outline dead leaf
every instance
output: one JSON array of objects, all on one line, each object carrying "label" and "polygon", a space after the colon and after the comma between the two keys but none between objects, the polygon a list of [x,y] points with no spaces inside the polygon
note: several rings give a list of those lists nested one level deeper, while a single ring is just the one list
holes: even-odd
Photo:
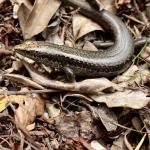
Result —
[{"label": "dead leaf", "polygon": [[4,2],[6,0],[0,0],[0,4]]},{"label": "dead leaf", "polygon": [[83,111],[77,114],[76,115],[77,119],[76,117],[76,120],[78,123],[77,127],[79,124],[80,130],[79,128],[80,132],[80,136],[85,139],[92,139],[92,137],[94,134],[93,126],[92,125],[93,121],[91,113],[87,111]]},{"label": "dead leaf", "polygon": [[134,77],[136,73],[137,71],[138,73],[139,69],[136,65],[132,65],[128,70],[121,75],[119,75],[113,80],[115,83],[119,83],[124,82],[129,80],[133,77]]},{"label": "dead leaf", "polygon": [[[61,3],[60,1],[56,0],[45,0],[43,1],[39,0],[35,0],[35,2],[31,10],[31,7],[27,4],[27,1],[22,1],[22,2],[19,7],[18,12],[18,16],[20,24],[23,34],[24,38],[27,39],[28,39],[41,32],[45,29],[48,24],[49,21],[52,17],[59,7]],[[28,6],[30,7],[27,7]]]},{"label": "dead leaf", "polygon": [[32,87],[39,89],[44,89],[44,87],[43,87],[37,83],[26,77],[22,75],[14,74],[5,74],[4,77],[10,80],[15,81],[18,83],[24,84],[24,85]]},{"label": "dead leaf", "polygon": [[11,51],[7,50],[5,45],[1,42],[0,43],[0,56],[7,55],[11,55],[13,53]]},{"label": "dead leaf", "polygon": [[33,130],[35,127],[35,122],[26,126],[26,129],[29,131]]},{"label": "dead leaf", "polygon": [[91,96],[93,100],[95,100],[96,102],[103,103],[107,103],[105,104],[109,107],[127,107],[135,109],[140,109],[148,104],[150,100],[150,97],[147,97],[147,93],[146,95],[144,92],[137,90],[134,91],[130,90],[126,90],[121,92],[120,91],[114,92],[116,93],[106,94],[106,93],[102,95],[96,96]]},{"label": "dead leaf", "polygon": [[1,112],[6,109],[8,102],[5,98],[6,97],[1,95],[0,98],[0,112]]},{"label": "dead leaf", "polygon": [[118,5],[128,4],[131,3],[131,0],[118,0]]},{"label": "dead leaf", "polygon": [[32,94],[32,96],[16,95],[5,96],[1,96],[0,103],[0,112],[4,110],[5,108],[6,110],[6,108],[10,102],[13,104],[18,104],[18,108],[17,106],[15,113],[15,118],[18,119],[19,123],[21,123],[25,128],[28,124],[29,126],[34,121],[37,116],[41,116],[43,114],[44,110],[44,102],[38,95]]},{"label": "dead leaf", "polygon": [[19,120],[19,124],[20,123],[25,127],[30,124],[33,123],[33,122],[37,116],[39,116],[43,115],[44,111],[44,102],[38,95],[34,94],[33,93],[31,97],[31,94],[29,97],[28,95],[26,96],[21,95],[15,96],[12,95],[5,98],[9,101],[8,102],[14,103],[19,105],[17,109],[16,107],[15,119]]},{"label": "dead leaf", "polygon": [[53,138],[50,142],[48,138],[48,141],[50,144],[53,150],[54,149],[59,149],[60,145],[60,142],[57,141],[57,139]]},{"label": "dead leaf", "polygon": [[30,10],[31,12],[32,6],[31,1],[29,0],[11,0],[11,1],[13,5],[17,5],[21,6],[19,5],[24,4],[26,8]]},{"label": "dead leaf", "polygon": [[95,140],[91,142],[91,146],[93,149],[94,150],[108,150],[106,148],[101,145],[98,141]]},{"label": "dead leaf", "polygon": [[111,147],[110,146],[110,150],[124,150],[126,148],[124,143],[124,139],[123,141],[124,137],[122,134],[120,137],[113,141],[113,143]]},{"label": "dead leaf", "polygon": [[56,17],[54,21],[50,24],[45,29],[42,33],[42,35],[47,42],[56,44],[60,45],[64,45],[64,41],[63,38],[60,37],[58,32],[60,27],[60,24],[61,22],[59,17]]},{"label": "dead leaf", "polygon": [[21,61],[13,61],[12,66],[13,70],[17,71],[21,69],[20,68],[22,67],[22,65]]},{"label": "dead leaf", "polygon": [[47,107],[48,114],[50,118],[57,117],[59,114],[60,116],[60,109],[57,108],[53,105],[55,104],[46,103],[46,109]]},{"label": "dead leaf", "polygon": [[94,44],[88,41],[86,41],[84,45],[83,50],[95,51],[99,51],[98,50],[94,45]]},{"label": "dead leaf", "polygon": [[47,39],[45,40],[48,41],[50,43],[56,44],[59,45],[64,45],[64,43],[62,39],[60,38],[58,34],[52,34],[54,35],[49,35]]},{"label": "dead leaf", "polygon": [[95,115],[96,115],[96,117],[100,119],[103,124],[108,132],[111,131],[113,131],[117,129],[117,126],[113,124],[112,123],[112,122],[116,124],[118,123],[117,118],[117,117],[114,112],[109,109],[108,107],[101,105],[98,107],[92,107],[92,106],[90,107]]},{"label": "dead leaf", "polygon": [[69,115],[60,114],[62,115],[55,118],[56,125],[55,125],[57,129],[59,132],[60,133],[65,136],[68,137],[72,137],[70,138],[77,137],[79,136],[79,131],[78,131],[79,129],[77,125],[76,124],[76,119],[74,115],[75,114],[67,114]]},{"label": "dead leaf", "polygon": [[72,112],[71,113],[66,115],[67,114],[62,114],[62,112],[60,116],[54,118],[56,123],[56,127],[59,132],[60,133],[65,136],[68,137],[75,138],[80,136],[80,137],[91,140],[94,134],[96,134],[93,129],[92,122],[93,121],[90,112],[86,111],[81,111],[83,112],[80,112],[76,114]]},{"label": "dead leaf", "polygon": [[99,24],[98,24],[94,22],[90,19],[86,17],[79,14],[77,14],[73,16],[73,32],[75,39],[76,40],[90,32],[97,30],[102,30],[102,29]]},{"label": "dead leaf", "polygon": [[140,66],[138,67],[134,65],[130,67],[126,72],[121,75],[116,77],[113,81],[113,82],[118,83],[120,83],[117,85],[121,87],[128,88],[139,89],[140,85],[142,86],[146,83],[148,83],[148,79],[150,78],[150,71],[147,65]]},{"label": "dead leaf", "polygon": [[134,129],[141,131],[143,127],[143,125],[141,121],[138,117],[133,117],[131,121],[132,123],[132,127],[133,125]]},{"label": "dead leaf", "polygon": [[116,9],[114,3],[115,5],[115,0],[95,0],[98,1],[103,5],[104,9],[105,9],[115,14],[116,13]]}]

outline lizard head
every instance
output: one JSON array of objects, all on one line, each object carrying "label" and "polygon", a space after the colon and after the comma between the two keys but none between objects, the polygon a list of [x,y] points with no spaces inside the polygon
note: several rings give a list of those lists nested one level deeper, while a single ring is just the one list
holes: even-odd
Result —
[{"label": "lizard head", "polygon": [[21,44],[15,46],[14,48],[15,52],[16,50],[23,51],[23,50],[30,51],[30,50],[38,47],[38,42],[36,41],[28,41],[24,42]]}]

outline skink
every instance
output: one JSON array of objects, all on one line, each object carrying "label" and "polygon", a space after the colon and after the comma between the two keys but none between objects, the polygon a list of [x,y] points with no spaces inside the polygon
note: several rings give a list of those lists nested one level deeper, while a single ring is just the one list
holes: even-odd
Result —
[{"label": "skink", "polygon": [[46,65],[58,68],[67,67],[71,68],[76,75],[83,76],[95,77],[100,76],[106,76],[104,77],[114,76],[123,72],[128,69],[132,62],[133,53],[134,47],[134,43],[132,38],[128,30],[124,24],[119,18],[108,11],[104,10],[99,11],[83,3],[78,0],[62,0],[63,3],[75,8],[79,8],[79,12],[84,15],[90,18],[94,21],[100,24],[106,31],[111,33],[114,41],[114,45],[107,49],[98,51],[87,51],[79,49],[69,47],[65,46],[61,46],[53,44],[40,41],[28,42],[18,45],[15,48],[16,52],[24,56],[31,58],[37,62],[42,63]]}]

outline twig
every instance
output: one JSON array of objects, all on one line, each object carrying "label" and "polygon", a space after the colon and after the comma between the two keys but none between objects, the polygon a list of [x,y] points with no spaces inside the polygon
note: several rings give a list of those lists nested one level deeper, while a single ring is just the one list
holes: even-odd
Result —
[{"label": "twig", "polygon": [[0,91],[0,95],[19,95],[32,94],[45,93],[54,93],[61,92],[61,90],[48,89],[45,89],[41,90],[37,90],[23,91],[4,91],[6,90]]},{"label": "twig", "polygon": [[147,135],[148,134],[144,134],[144,135],[137,146],[136,146],[135,150],[140,150],[141,147]]},{"label": "twig", "polygon": [[147,45],[147,40],[145,44],[143,47],[140,52],[136,55],[132,61],[133,61],[133,65],[134,64],[136,59],[138,58],[145,49]]},{"label": "twig", "polygon": [[18,131],[20,135],[20,144],[19,149],[22,150],[23,150],[24,142],[24,136],[20,130],[18,130]]},{"label": "twig", "polygon": [[148,24],[148,20],[143,12],[141,12],[137,3],[136,0],[133,0],[133,5],[134,3],[135,9],[136,9],[141,20],[148,26],[149,22]]},{"label": "twig", "polygon": [[125,14],[123,14],[123,16],[133,21],[142,25],[145,25],[145,23],[139,20],[138,19],[131,16],[129,16]]},{"label": "twig", "polygon": [[5,139],[4,138],[0,136],[0,139],[4,141],[0,142],[0,146],[1,145],[5,142],[9,145],[10,148],[12,148],[11,144]]},{"label": "twig", "polygon": [[138,57],[138,58],[145,62],[149,67],[150,65],[150,63],[145,59],[139,56]]}]

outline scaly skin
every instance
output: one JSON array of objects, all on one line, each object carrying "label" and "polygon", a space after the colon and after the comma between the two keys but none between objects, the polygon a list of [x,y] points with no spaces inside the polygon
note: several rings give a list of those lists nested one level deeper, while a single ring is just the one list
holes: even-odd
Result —
[{"label": "scaly skin", "polygon": [[110,76],[114,76],[123,72],[132,64],[132,60],[134,47],[134,43],[132,38],[126,27],[122,21],[116,16],[105,10],[98,11],[84,4],[77,0],[62,0],[65,4],[73,6],[75,8],[80,8],[79,11],[82,14],[90,18],[94,21],[98,23],[107,31],[111,33],[114,41],[114,45],[107,49],[95,52],[91,51],[84,51],[79,49],[62,46],[57,45],[44,42],[30,42],[24,43],[15,47],[16,52],[20,54],[30,58],[40,63],[50,66],[59,68],[64,67],[68,67],[72,69],[76,75],[93,77],[96,76],[104,76],[108,77]]}]

